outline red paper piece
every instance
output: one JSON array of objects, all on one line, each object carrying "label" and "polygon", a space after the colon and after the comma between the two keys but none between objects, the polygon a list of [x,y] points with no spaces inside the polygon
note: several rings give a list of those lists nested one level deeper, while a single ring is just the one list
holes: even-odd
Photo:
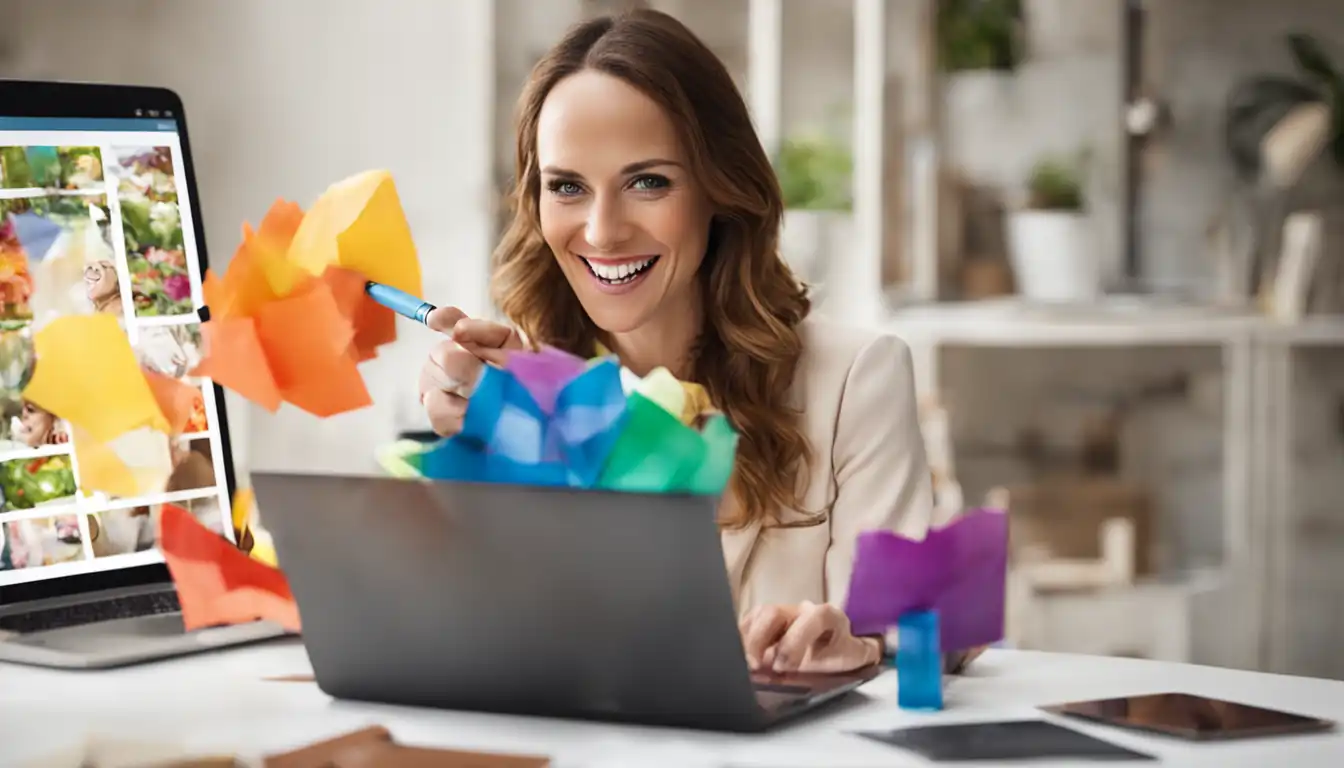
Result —
[{"label": "red paper piece", "polygon": [[189,631],[208,627],[266,621],[273,622],[294,633],[302,631],[299,612],[283,572],[247,556],[225,539],[207,529],[185,510],[175,505],[164,504],[161,513],[159,542],[177,591],[185,628]]}]

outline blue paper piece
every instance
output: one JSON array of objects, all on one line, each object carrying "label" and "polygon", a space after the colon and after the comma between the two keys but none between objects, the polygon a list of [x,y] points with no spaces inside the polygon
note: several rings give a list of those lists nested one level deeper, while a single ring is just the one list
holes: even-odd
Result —
[{"label": "blue paper piece", "polygon": [[421,470],[425,477],[433,480],[554,486],[570,486],[568,471],[562,463],[523,464],[500,455],[491,454],[483,450],[480,445],[459,435],[438,442],[420,457]]},{"label": "blue paper piece", "polygon": [[16,237],[30,262],[41,262],[64,231],[61,226],[42,216],[31,212],[10,214],[10,219]]},{"label": "blue paper piece", "polygon": [[605,360],[584,369],[556,393],[552,414],[548,415],[534,399],[528,386],[509,371],[488,365],[470,398],[461,433],[436,445],[419,458],[420,472],[429,479],[558,486],[591,487],[596,481],[625,424],[626,404],[617,362]]},{"label": "blue paper piece", "polygon": [[596,482],[624,427],[627,411],[619,364],[610,358],[594,365],[572,380],[558,395],[552,425],[560,446],[563,460],[569,468],[575,484],[580,487],[590,487]]}]

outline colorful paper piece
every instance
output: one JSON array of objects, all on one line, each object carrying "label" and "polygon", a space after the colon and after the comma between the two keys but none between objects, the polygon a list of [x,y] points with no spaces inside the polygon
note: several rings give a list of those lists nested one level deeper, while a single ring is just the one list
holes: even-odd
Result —
[{"label": "colorful paper piece", "polygon": [[384,171],[367,171],[338,182],[316,201],[295,232],[290,250],[290,261],[318,276],[331,266],[340,267],[377,282],[394,287],[418,297],[422,292],[421,271],[416,251],[397,191],[390,174]]},{"label": "colorful paper piece", "polygon": [[73,451],[79,467],[80,488],[86,493],[102,492],[117,497],[132,498],[162,491],[173,469],[168,435],[146,428],[140,428],[123,434],[106,443],[95,440],[87,431],[74,427],[72,437]]},{"label": "colorful paper piece", "polygon": [[188,631],[209,627],[264,621],[273,622],[294,633],[302,631],[299,612],[285,577],[279,570],[249,557],[223,538],[204,527],[185,509],[166,503],[161,512],[159,542],[178,594],[184,625]]},{"label": "colorful paper piece", "polygon": [[721,414],[711,414],[700,429],[694,425],[703,414],[686,415],[688,401],[700,403],[668,371],[660,369],[631,387],[625,385],[629,375],[611,356],[587,361],[550,347],[538,351],[512,353],[504,369],[488,365],[470,398],[461,433],[420,451],[404,445],[384,463],[390,473],[404,475],[414,472],[431,479],[573,487],[648,493],[678,492],[713,495],[721,493],[732,472],[738,436]]},{"label": "colorful paper piece", "polygon": [[277,567],[278,563],[270,533],[260,526],[255,501],[255,494],[251,488],[245,488],[235,491],[231,511],[232,524],[238,548],[254,559],[273,567]]},{"label": "colorful paper piece", "polygon": [[170,431],[170,426],[137,360],[125,333],[112,315],[64,316],[53,321],[34,335],[35,365],[33,375],[23,393],[24,398],[69,422],[72,427],[86,431],[93,440],[106,443],[131,430],[148,427],[164,433]]},{"label": "colorful paper piece", "polygon": [[63,232],[62,227],[49,219],[32,212],[9,214],[14,233],[30,262],[36,263],[43,261]]},{"label": "colorful paper piece", "polygon": [[154,398],[167,424],[169,434],[179,434],[185,432],[195,410],[197,400],[203,394],[198,386],[165,375],[151,369],[142,367],[142,372]]},{"label": "colorful paper piece", "polygon": [[913,540],[889,531],[864,532],[857,541],[855,560],[845,609],[855,635],[882,635],[897,625],[900,618],[909,612],[935,610],[939,618],[942,652],[955,652],[995,643],[1003,638],[1008,529],[1006,512],[990,509],[979,509],[968,512],[943,528],[931,530],[922,541]]},{"label": "colorful paper piece", "polygon": [[377,347],[396,340],[396,315],[367,297],[363,288],[370,278],[419,295],[421,288],[420,268],[391,175],[377,171],[360,174],[330,187],[306,214],[293,202],[280,201],[274,204],[255,232],[245,225],[243,241],[222,278],[208,272],[202,288],[211,316],[203,326],[204,358],[194,373],[209,378],[272,412],[284,401],[318,416],[329,416],[365,407],[372,401],[357,364],[375,356]]}]

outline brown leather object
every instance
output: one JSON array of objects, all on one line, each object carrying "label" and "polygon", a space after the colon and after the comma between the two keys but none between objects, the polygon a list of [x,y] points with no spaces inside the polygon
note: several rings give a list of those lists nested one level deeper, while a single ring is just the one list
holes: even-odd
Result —
[{"label": "brown leather object", "polygon": [[406,768],[546,768],[551,764],[548,757],[512,755],[411,747],[396,744],[386,728],[375,726],[285,753],[266,757],[265,768]]}]

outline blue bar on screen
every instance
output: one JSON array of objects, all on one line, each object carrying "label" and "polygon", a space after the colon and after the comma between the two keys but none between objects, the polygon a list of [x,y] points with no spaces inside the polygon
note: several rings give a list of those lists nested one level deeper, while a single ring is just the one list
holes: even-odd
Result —
[{"label": "blue bar on screen", "polygon": [[84,118],[44,117],[0,117],[0,131],[107,131],[130,132],[158,132],[175,133],[179,130],[176,121],[170,118]]}]

